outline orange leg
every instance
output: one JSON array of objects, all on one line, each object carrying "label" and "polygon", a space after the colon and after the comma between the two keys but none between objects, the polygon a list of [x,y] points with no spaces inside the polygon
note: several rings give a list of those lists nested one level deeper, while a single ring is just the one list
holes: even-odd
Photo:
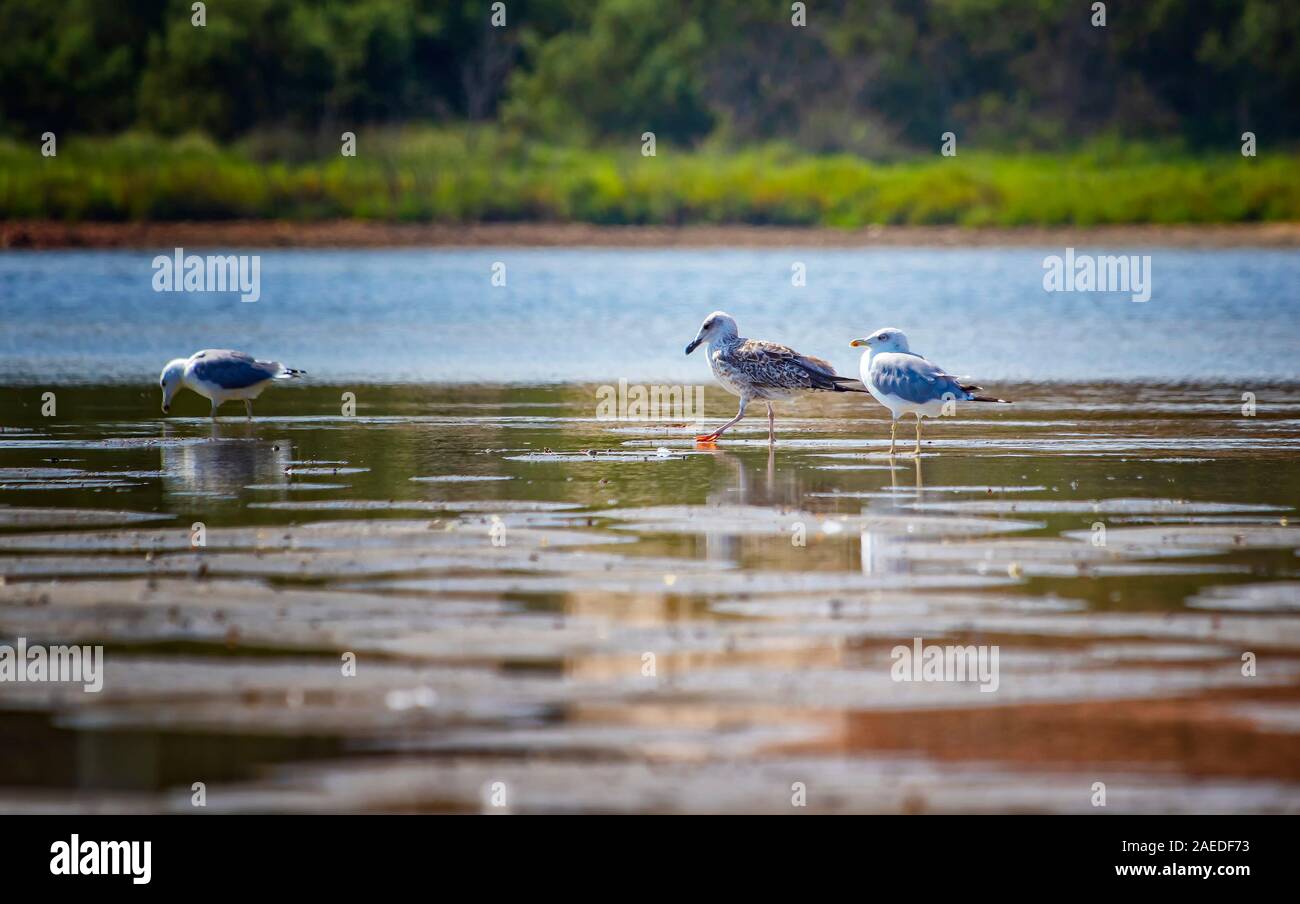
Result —
[{"label": "orange leg", "polygon": [[732,419],[711,433],[698,435],[695,438],[698,443],[711,443],[717,440],[725,431],[729,429],[741,420],[745,415],[748,400],[742,397],[737,415]]}]

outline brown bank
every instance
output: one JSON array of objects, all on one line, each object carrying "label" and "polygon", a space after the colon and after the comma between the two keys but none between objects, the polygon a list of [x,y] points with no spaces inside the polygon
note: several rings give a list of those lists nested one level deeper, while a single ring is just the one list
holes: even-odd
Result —
[{"label": "brown bank", "polygon": [[402,224],[348,220],[302,223],[283,221],[150,222],[129,223],[30,221],[0,222],[0,249],[198,247],[305,247],[538,246],[659,247],[929,247],[1100,246],[1153,246],[1203,248],[1255,247],[1300,248],[1300,223],[1193,225],[1123,225],[1088,227],[971,229],[953,226],[874,226],[858,230],[737,225],[661,226],[607,226],[573,223]]}]

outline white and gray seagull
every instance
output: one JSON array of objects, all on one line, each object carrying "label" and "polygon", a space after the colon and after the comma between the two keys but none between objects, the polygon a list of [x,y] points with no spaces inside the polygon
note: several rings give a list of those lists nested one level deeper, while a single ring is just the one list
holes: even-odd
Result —
[{"label": "white and gray seagull", "polygon": [[686,346],[685,353],[689,356],[701,343],[708,342],[708,359],[714,376],[723,387],[740,399],[739,410],[735,417],[711,433],[695,436],[698,442],[713,442],[743,418],[750,400],[761,399],[767,403],[770,443],[774,442],[774,420],[773,401],[790,399],[803,392],[819,391],[838,392],[865,392],[856,379],[837,375],[831,364],[821,359],[800,354],[788,347],[767,341],[740,337],[735,319],[724,312],[715,311],[704,320],[695,339]]},{"label": "white and gray seagull", "polygon": [[258,360],[244,353],[230,350],[206,349],[195,353],[188,358],[177,358],[167,363],[160,376],[160,386],[162,390],[162,412],[168,413],[174,395],[185,387],[211,401],[211,418],[216,419],[218,407],[226,401],[243,399],[248,418],[252,419],[252,403],[268,385],[278,380],[292,379],[304,375],[304,371],[287,367],[279,362]]},{"label": "white and gray seagull", "polygon": [[873,397],[892,412],[890,456],[894,455],[897,418],[906,413],[914,413],[917,419],[915,455],[921,452],[921,417],[937,417],[944,413],[947,405],[960,401],[990,402],[1006,404],[1005,400],[975,394],[981,387],[965,382],[965,378],[953,377],[923,357],[911,351],[906,336],[897,328],[884,328],[867,337],[855,339],[849,344],[853,347],[868,346],[859,363],[862,382]]}]

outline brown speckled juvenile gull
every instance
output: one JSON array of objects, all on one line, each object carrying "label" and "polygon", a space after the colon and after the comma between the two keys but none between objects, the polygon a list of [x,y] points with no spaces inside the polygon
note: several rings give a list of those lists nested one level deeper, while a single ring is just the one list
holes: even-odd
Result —
[{"label": "brown speckled juvenile gull", "polygon": [[745,416],[748,403],[756,398],[766,401],[769,425],[769,443],[774,442],[774,416],[772,401],[790,399],[803,392],[821,391],[836,392],[866,392],[859,381],[836,374],[832,366],[824,360],[801,354],[788,347],[767,341],[740,337],[734,317],[716,310],[704,320],[696,337],[684,350],[688,356],[703,342],[708,341],[708,358],[714,376],[723,387],[740,398],[739,410],[736,416],[713,432],[695,437],[698,442],[713,442]]}]

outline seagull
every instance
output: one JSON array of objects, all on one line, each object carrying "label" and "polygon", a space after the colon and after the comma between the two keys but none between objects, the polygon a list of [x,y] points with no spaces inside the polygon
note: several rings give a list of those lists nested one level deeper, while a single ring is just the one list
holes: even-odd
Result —
[{"label": "seagull", "polygon": [[695,436],[698,442],[711,443],[743,418],[750,400],[761,399],[767,403],[770,443],[774,443],[774,413],[771,401],[789,399],[805,391],[865,392],[856,379],[837,375],[831,364],[821,359],[800,354],[785,346],[763,340],[739,338],[736,320],[725,312],[715,311],[704,320],[695,339],[685,347],[688,356],[703,342],[708,341],[708,358],[714,376],[725,389],[740,398],[739,410],[735,417],[711,433]]},{"label": "seagull", "polygon": [[1008,403],[1004,400],[973,394],[982,387],[967,383],[946,373],[920,355],[910,351],[906,336],[897,328],[884,328],[867,337],[855,339],[849,344],[853,347],[867,346],[868,350],[861,356],[860,369],[862,381],[871,395],[892,412],[890,456],[895,453],[895,438],[898,418],[905,413],[915,413],[917,420],[915,456],[921,453],[921,417],[935,417],[945,413],[949,405],[959,401]]},{"label": "seagull", "polygon": [[252,402],[272,381],[296,378],[306,373],[272,361],[260,361],[245,353],[229,350],[207,349],[195,353],[188,358],[179,358],[169,361],[159,377],[163,395],[162,410],[164,414],[169,411],[172,399],[180,389],[187,388],[211,401],[211,417],[215,420],[219,405],[229,400],[243,399],[248,418],[252,419]]}]

